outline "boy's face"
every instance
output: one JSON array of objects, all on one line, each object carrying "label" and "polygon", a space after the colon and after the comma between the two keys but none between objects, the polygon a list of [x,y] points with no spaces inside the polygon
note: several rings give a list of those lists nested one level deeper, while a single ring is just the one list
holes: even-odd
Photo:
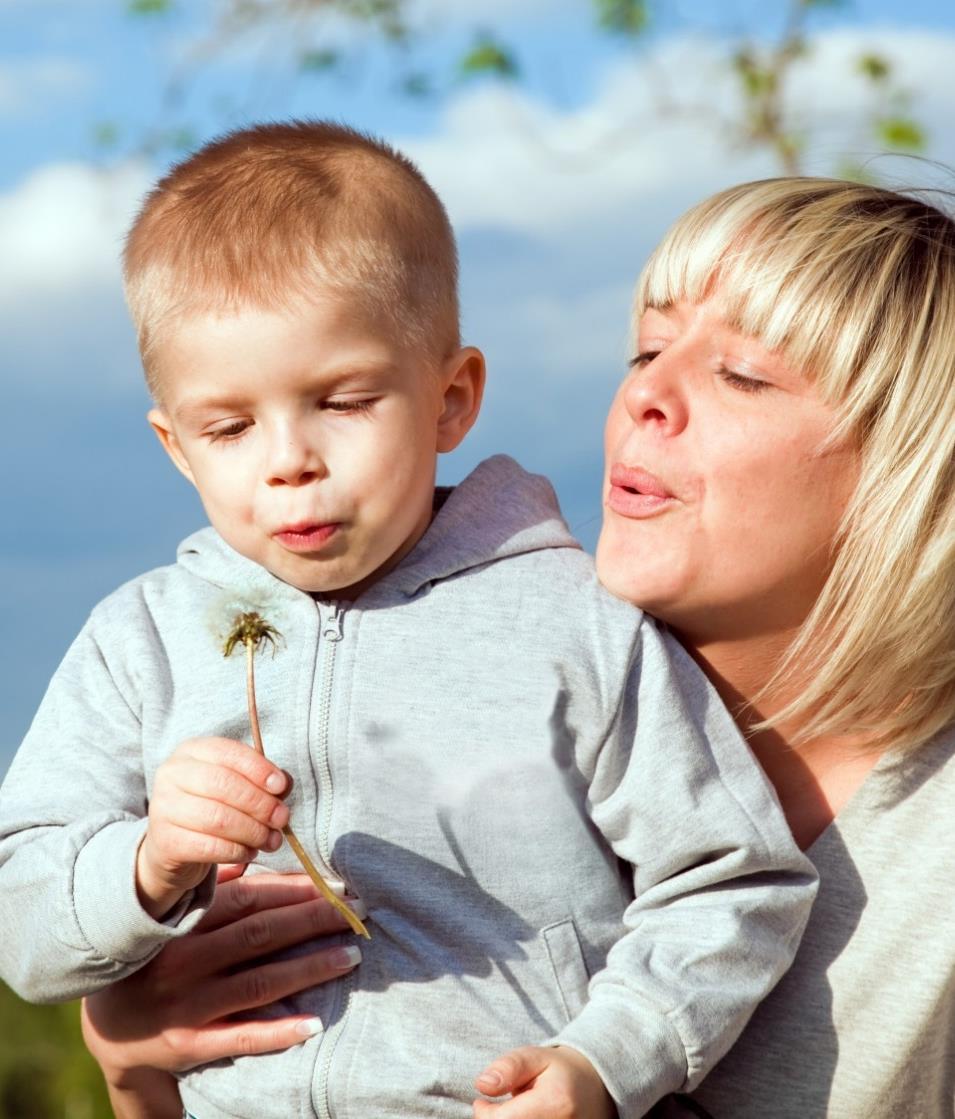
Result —
[{"label": "boy's face", "polygon": [[247,308],[227,315],[196,315],[178,324],[160,344],[157,363],[163,401],[148,418],[174,462],[196,487],[212,524],[232,548],[303,591],[355,598],[411,550],[430,522],[437,452],[454,449],[475,420],[483,386],[483,360],[478,350],[462,349],[438,368],[403,343],[394,327],[338,299],[329,298],[290,313]]}]

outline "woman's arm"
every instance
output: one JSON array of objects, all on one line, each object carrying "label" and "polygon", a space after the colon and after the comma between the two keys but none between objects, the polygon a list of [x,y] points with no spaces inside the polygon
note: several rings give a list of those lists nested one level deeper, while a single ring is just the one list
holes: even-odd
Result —
[{"label": "woman's arm", "polygon": [[305,875],[256,874],[238,878],[239,871],[231,868],[221,873],[214,904],[194,933],[172,943],[142,969],[83,1001],[83,1031],[85,1042],[102,1069],[117,1119],[180,1119],[182,1110],[173,1073],[225,1057],[269,1052],[298,1044],[321,1030],[321,1023],[302,1015],[267,1021],[234,1019],[236,1015],[349,972],[356,964],[339,945],[287,960],[260,963],[261,955],[346,929],[345,923],[317,893]]},{"label": "woman's arm", "polygon": [[[143,1069],[127,1075],[124,1087],[112,1082],[107,1075],[106,1084],[110,1102],[115,1119],[182,1119],[183,1110],[176,1081],[172,1074],[150,1069]],[[84,1011],[84,1035],[87,1030]]]}]

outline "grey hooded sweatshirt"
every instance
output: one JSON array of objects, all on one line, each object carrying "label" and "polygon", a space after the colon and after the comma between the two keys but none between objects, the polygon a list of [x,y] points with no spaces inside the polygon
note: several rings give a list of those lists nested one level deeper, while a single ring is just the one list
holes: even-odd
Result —
[{"label": "grey hooded sweatshirt", "polygon": [[[318,1015],[325,1033],[285,1052],[214,1063],[182,1077],[183,1103],[197,1119],[405,1119],[470,1117],[474,1077],[492,1058],[521,1043],[560,1043],[584,1052],[603,1078],[624,1119],[637,1119],[665,1092],[692,1088],[727,1049],[792,959],[816,888],[813,869],[795,847],[770,787],[712,688],[677,643],[640,612],[606,593],[562,521],[549,483],[499,456],[487,461],[451,493],[414,552],[352,604],[316,601],[231,550],[210,528],[183,542],[176,563],[128,583],[98,606],[60,666],[0,794],[0,974],[26,999],[51,1002],[88,993],[136,969],[198,920],[209,900],[212,876],[161,925],[144,914],[135,897],[134,866],[155,769],[185,737],[219,735],[249,740],[243,664],[222,658],[221,637],[237,609],[257,608],[282,633],[279,650],[257,658],[258,699],[266,751],[294,776],[292,824],[322,869],[366,901],[372,938],[356,971],[262,1012]],[[284,847],[258,864],[287,872],[298,866]]]}]

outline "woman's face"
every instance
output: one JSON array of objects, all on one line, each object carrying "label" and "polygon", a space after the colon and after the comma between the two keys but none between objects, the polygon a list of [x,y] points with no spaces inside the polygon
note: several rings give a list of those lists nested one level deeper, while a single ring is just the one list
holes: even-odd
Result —
[{"label": "woman's face", "polygon": [[806,377],[755,341],[734,331],[721,319],[717,295],[705,302],[647,310],[639,325],[638,355],[611,408],[606,427],[605,517],[597,551],[598,576],[611,591],[654,614],[687,635],[702,641],[783,633],[802,622],[818,595],[829,568],[831,546],[857,478],[857,456],[852,446],[823,447],[835,418]]}]

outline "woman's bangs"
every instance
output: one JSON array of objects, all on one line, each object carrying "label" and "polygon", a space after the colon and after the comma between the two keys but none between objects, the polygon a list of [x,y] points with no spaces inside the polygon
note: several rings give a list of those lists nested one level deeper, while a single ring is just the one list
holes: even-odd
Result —
[{"label": "woman's bangs", "polygon": [[[864,291],[862,261],[835,238],[832,246],[820,252],[818,230],[808,230],[784,208],[752,191],[742,200],[732,190],[693,209],[671,229],[649,261],[638,284],[635,307],[638,318],[648,307],[665,307],[681,302],[699,303],[716,296],[728,326],[755,339],[816,382],[827,399],[836,400],[843,394],[858,352],[859,326],[853,329],[853,319],[867,320],[870,308],[855,307],[847,292]],[[769,194],[776,185],[774,181],[765,184]]]}]

